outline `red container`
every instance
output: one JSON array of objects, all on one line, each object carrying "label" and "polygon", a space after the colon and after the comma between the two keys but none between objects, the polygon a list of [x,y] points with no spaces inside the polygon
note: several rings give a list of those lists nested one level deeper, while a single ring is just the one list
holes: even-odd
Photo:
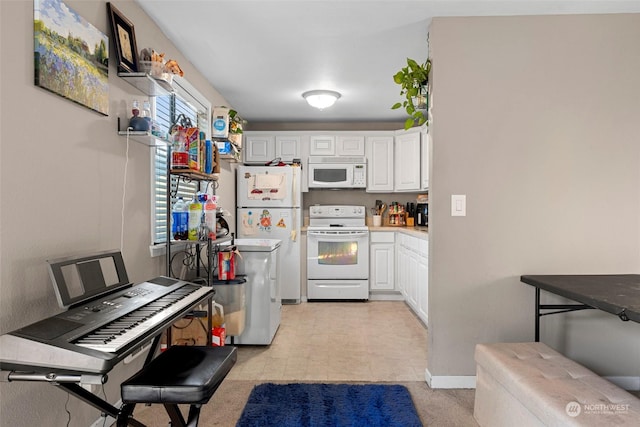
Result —
[{"label": "red container", "polygon": [[226,331],[224,327],[214,327],[212,330],[212,346],[223,346],[225,345],[226,335]]},{"label": "red container", "polygon": [[236,262],[235,257],[235,253],[231,251],[222,251],[218,253],[218,280],[230,280],[235,279],[235,266]]},{"label": "red container", "polygon": [[176,151],[172,153],[171,169],[182,168],[188,168],[189,166],[189,154],[186,152],[180,151]]}]

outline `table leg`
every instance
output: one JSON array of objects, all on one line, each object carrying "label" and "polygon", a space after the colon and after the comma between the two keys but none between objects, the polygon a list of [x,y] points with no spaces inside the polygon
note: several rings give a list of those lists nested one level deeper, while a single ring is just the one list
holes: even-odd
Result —
[{"label": "table leg", "polygon": [[540,340],[540,288],[536,287],[535,290],[536,295],[535,296],[535,342],[539,342]]}]

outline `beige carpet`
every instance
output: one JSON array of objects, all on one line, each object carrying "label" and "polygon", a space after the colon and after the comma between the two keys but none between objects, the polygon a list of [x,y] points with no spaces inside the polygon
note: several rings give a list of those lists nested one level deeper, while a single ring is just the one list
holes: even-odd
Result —
[{"label": "beige carpet", "polygon": [[[404,382],[399,384],[406,386],[410,392],[420,418],[424,426],[449,427],[478,426],[473,417],[473,410],[474,390],[431,390],[425,382]],[[226,379],[208,404],[202,408],[199,426],[203,427],[216,426],[231,427],[235,425],[240,416],[251,391],[260,382],[250,381],[230,380]],[[150,407],[139,406],[135,413],[136,419],[150,426],[158,427],[167,426],[169,419],[162,405],[155,405]],[[288,383],[285,381],[271,381],[278,383]],[[186,407],[183,407],[183,414],[187,413]]]},{"label": "beige carpet", "polygon": [[[366,303],[356,302],[338,302],[306,303],[282,306],[282,322],[271,346],[238,346],[238,361],[209,403],[203,407],[199,426],[235,426],[254,386],[263,383],[364,383],[399,384],[406,386],[410,392],[420,418],[425,426],[477,426],[473,418],[474,390],[431,390],[424,381],[427,355],[427,329],[403,301],[370,301]],[[136,418],[150,426],[159,427],[168,425],[168,416],[161,405],[146,407],[141,405],[137,408]]]}]

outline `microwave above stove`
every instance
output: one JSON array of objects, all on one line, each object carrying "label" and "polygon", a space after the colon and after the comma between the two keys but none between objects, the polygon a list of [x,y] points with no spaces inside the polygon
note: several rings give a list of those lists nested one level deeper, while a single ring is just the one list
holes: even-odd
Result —
[{"label": "microwave above stove", "polygon": [[326,188],[330,189],[337,188],[366,188],[366,179],[367,175],[366,160],[364,157],[324,157],[310,156],[308,163],[308,180],[309,188]]}]

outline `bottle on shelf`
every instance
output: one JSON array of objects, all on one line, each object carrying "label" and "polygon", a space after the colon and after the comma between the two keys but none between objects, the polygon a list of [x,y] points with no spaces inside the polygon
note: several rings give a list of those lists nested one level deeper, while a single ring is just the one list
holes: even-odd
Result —
[{"label": "bottle on shelf", "polygon": [[188,207],[188,240],[198,241],[198,234],[201,222],[202,212],[202,204],[199,200],[198,196],[196,194]]},{"label": "bottle on shelf", "polygon": [[174,240],[188,240],[188,213],[187,204],[184,202],[183,197],[179,197],[173,207],[172,212],[172,234]]},{"label": "bottle on shelf", "polygon": [[216,238],[217,209],[216,196],[207,195],[207,199],[204,204],[204,217],[206,228],[207,228],[208,236],[211,240],[215,240]]},{"label": "bottle on shelf", "polygon": [[147,99],[143,103],[143,108],[141,114],[142,118],[148,123],[149,129],[152,129],[152,117],[150,103]]},{"label": "bottle on shelf", "polygon": [[129,121],[129,127],[134,131],[150,131],[150,124],[139,114],[141,114],[139,102],[138,100],[132,100],[132,116]]}]

